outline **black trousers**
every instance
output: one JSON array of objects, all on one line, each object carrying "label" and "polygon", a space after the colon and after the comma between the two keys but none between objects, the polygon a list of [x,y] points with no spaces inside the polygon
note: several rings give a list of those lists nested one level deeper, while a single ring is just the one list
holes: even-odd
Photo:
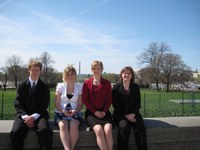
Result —
[{"label": "black trousers", "polygon": [[[136,117],[137,121],[135,123],[131,122],[124,118],[117,116],[119,115],[114,115],[113,117],[118,126],[118,142],[117,149],[120,150],[129,150],[129,139],[131,131],[131,129],[133,129],[136,142],[136,143],[138,150],[147,150],[146,130],[146,129],[144,125],[143,118],[139,115]],[[117,117],[119,118],[116,118]]]},{"label": "black trousers", "polygon": [[[40,150],[52,150],[52,139],[53,133],[51,129],[49,128],[49,124],[47,119],[39,117],[35,122],[35,124],[34,129],[36,133],[39,140]],[[28,128],[24,123],[24,120],[18,117],[16,117],[14,121],[13,128],[12,128],[10,136],[11,136],[11,140],[9,148],[9,150],[23,150],[23,143],[25,138],[27,134]]]}]

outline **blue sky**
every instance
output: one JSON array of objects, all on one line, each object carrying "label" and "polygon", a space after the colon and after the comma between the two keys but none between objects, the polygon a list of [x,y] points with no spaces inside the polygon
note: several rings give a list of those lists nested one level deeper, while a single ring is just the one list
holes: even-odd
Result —
[{"label": "blue sky", "polygon": [[181,55],[183,60],[186,65],[190,66],[193,70],[200,69],[199,57],[200,57],[200,0],[0,0],[0,53],[1,51],[0,67],[5,66],[6,59],[14,54],[20,56],[25,65],[31,57],[39,57],[43,51],[47,51],[55,62],[53,67],[62,72],[68,64],[74,64],[78,71],[78,63],[81,62],[81,73],[91,73],[90,68],[91,61],[100,60],[104,63],[104,71],[108,73],[119,73],[122,67],[129,65],[135,69],[139,69],[145,66],[140,64],[137,58],[151,42],[155,41],[160,42],[165,42],[170,46],[173,53]]}]

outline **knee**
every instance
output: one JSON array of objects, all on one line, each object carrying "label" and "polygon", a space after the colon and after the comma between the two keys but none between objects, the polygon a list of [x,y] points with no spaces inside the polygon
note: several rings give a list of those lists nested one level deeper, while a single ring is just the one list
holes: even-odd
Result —
[{"label": "knee", "polygon": [[42,129],[42,130],[38,132],[38,134],[44,137],[51,138],[52,138],[53,134],[53,131],[49,128],[44,128],[46,129]]},{"label": "knee", "polygon": [[124,120],[123,120],[119,122],[119,129],[130,129],[128,128],[132,129],[131,128],[129,124],[128,121]]},{"label": "knee", "polygon": [[101,125],[97,125],[93,127],[93,129],[96,135],[99,136],[103,136],[104,135],[103,131],[103,127]]},{"label": "knee", "polygon": [[131,126],[127,123],[129,122],[124,122],[126,123],[122,122],[124,123],[119,124],[119,130],[121,134],[130,134],[131,130]]},{"label": "knee", "polygon": [[27,129],[25,128],[16,128],[18,129],[13,129],[11,132],[10,136],[13,138],[20,138],[25,137],[26,133],[27,133]]},{"label": "knee", "polygon": [[111,136],[112,132],[112,124],[107,124],[104,126],[104,130],[105,134],[110,134]]},{"label": "knee", "polygon": [[61,121],[58,123],[60,130],[68,130],[68,123],[63,121]]}]

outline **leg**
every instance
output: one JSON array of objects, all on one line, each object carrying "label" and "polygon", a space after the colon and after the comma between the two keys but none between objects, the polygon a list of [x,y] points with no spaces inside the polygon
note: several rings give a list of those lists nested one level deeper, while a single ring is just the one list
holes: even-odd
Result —
[{"label": "leg", "polygon": [[97,139],[97,143],[100,149],[103,150],[108,150],[108,149],[105,137],[103,127],[100,125],[98,124],[94,126],[93,129],[93,130],[95,134]]},{"label": "leg", "polygon": [[77,120],[73,120],[71,121],[70,122],[70,132],[69,130],[70,134],[69,132],[71,139],[71,150],[74,150],[75,144],[76,144],[79,137],[79,126],[80,122]]},{"label": "leg", "polygon": [[128,143],[129,139],[131,130],[131,126],[130,126],[128,121],[124,119],[120,121],[118,125],[119,126],[118,135],[118,150],[129,150],[129,141]]},{"label": "leg", "polygon": [[39,118],[39,120],[36,120],[36,124],[35,129],[39,140],[40,150],[52,150],[52,144],[53,140],[52,142],[53,133],[51,129],[49,128],[49,124],[47,119],[45,118]]},{"label": "leg", "polygon": [[58,122],[58,125],[60,129],[60,137],[65,150],[70,150],[70,139],[69,128],[68,121],[66,120],[62,120]]},{"label": "leg", "polygon": [[108,149],[108,150],[112,150],[113,148],[113,143],[112,128],[112,124],[111,123],[107,123],[106,125],[105,123],[104,129],[105,137]]},{"label": "leg", "polygon": [[21,118],[17,117],[16,117],[14,121],[13,127],[11,133],[11,140],[9,148],[9,150],[20,150],[18,149],[22,150],[23,148],[23,143],[25,136],[26,138],[28,128],[27,127],[24,123],[24,122]]},{"label": "leg", "polygon": [[134,135],[135,135],[136,142],[138,149],[139,150],[147,150],[147,146],[146,135],[146,129],[144,128],[142,129],[141,129],[134,131]]},{"label": "leg", "polygon": [[139,150],[147,150],[147,146],[146,133],[146,128],[145,128],[142,116],[138,115],[137,118],[137,122],[133,124],[134,133],[136,141],[136,142],[138,149]]}]

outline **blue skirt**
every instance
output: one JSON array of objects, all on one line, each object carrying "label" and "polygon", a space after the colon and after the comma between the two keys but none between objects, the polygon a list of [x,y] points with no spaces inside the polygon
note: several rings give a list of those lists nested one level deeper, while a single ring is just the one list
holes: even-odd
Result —
[{"label": "blue skirt", "polygon": [[83,115],[83,113],[82,112],[78,112],[71,117],[67,116],[66,116],[62,113],[55,112],[54,115],[54,119],[55,123],[57,123],[61,120],[65,120],[69,121],[74,120],[78,120],[80,122],[84,122]]}]

